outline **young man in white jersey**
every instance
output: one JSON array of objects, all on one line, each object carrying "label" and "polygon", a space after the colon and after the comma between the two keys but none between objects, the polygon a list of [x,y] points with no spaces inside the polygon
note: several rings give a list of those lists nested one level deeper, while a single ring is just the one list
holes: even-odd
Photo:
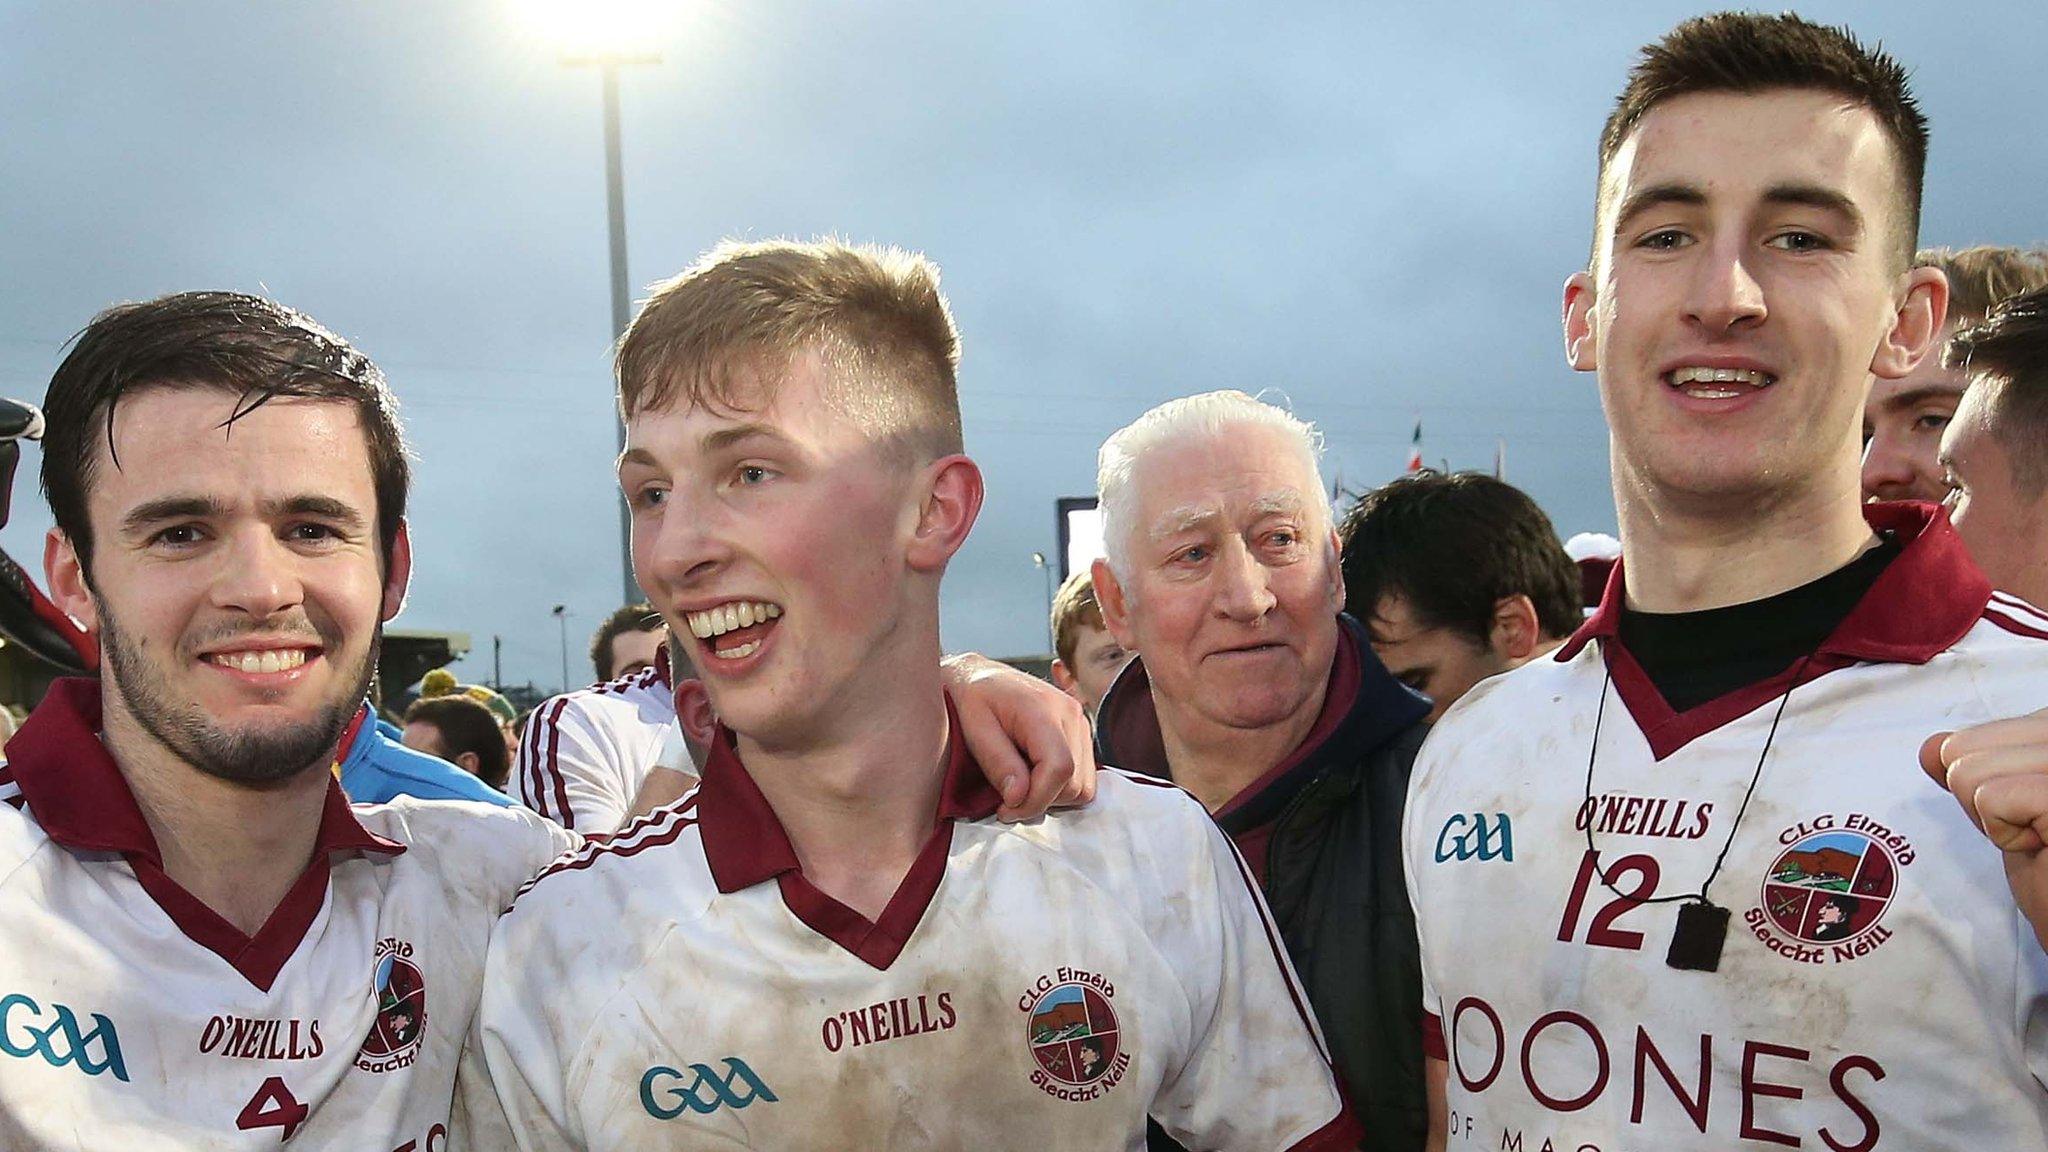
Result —
[{"label": "young man in white jersey", "polygon": [[[628,821],[636,796],[661,757],[664,742],[677,727],[677,679],[672,671],[671,648],[665,644],[650,664],[591,686],[546,699],[535,709],[522,735],[512,774],[512,793],[519,801],[563,826],[588,835],[610,833]],[[694,761],[673,765],[694,772]],[[685,678],[694,673],[684,664]]]},{"label": "young man in white jersey", "polygon": [[[365,695],[382,623],[398,610],[409,575],[406,454],[385,379],[357,350],[302,315],[262,299],[233,293],[188,293],[110,310],[85,329],[48,387],[42,480],[56,520],[45,554],[52,599],[93,631],[104,655],[101,681],[59,681],[10,743],[0,785],[0,921],[9,950],[0,989],[0,1148],[72,1149],[305,1147],[413,1151],[444,1146],[458,1051],[475,1006],[488,930],[520,885],[575,838],[524,810],[400,798],[390,806],[349,807],[329,766]],[[983,679],[967,691],[1019,707],[1024,694]],[[1037,728],[1039,759],[1058,737]]]},{"label": "young man in white jersey", "polygon": [[0,1147],[49,1149],[212,1148],[428,1149],[444,1145],[457,1055],[473,1011],[489,928],[522,880],[570,845],[572,836],[523,810],[401,798],[389,806],[351,809],[331,769],[338,743],[364,700],[383,623],[399,610],[411,568],[404,514],[408,471],[390,392],[367,358],[305,317],[263,299],[227,293],[189,293],[109,310],[83,332],[48,387],[42,480],[56,519],[45,553],[52,600],[96,633],[104,655],[101,680],[59,680],[10,744],[0,779],[0,853]]},{"label": "young man in white jersey", "polygon": [[1573,367],[1599,373],[1624,554],[1598,612],[1557,654],[1481,684],[1446,715],[1417,760],[1405,838],[1446,1113],[1438,1131],[1453,1149],[2047,1149],[2048,964],[2007,889],[1997,851],[1913,769],[1925,733],[2028,711],[2048,692],[2048,646],[2039,627],[1997,600],[1940,513],[1919,504],[1862,506],[1857,473],[1861,406],[1871,378],[1899,379],[1937,346],[1946,299],[1940,272],[1912,266],[1926,134],[1899,67],[1841,32],[1788,17],[1719,15],[1688,22],[1645,51],[1603,135],[1593,259],[1565,288],[1566,344]]},{"label": "young man in white jersey", "polygon": [[[1024,827],[995,821],[999,800],[964,747],[938,672],[938,582],[980,511],[981,475],[961,450],[954,331],[930,264],[902,252],[820,243],[725,246],[655,293],[622,343],[618,364],[629,438],[619,477],[634,514],[635,571],[664,617],[690,627],[696,662],[723,723],[694,794],[536,878],[494,933],[488,994],[466,1068],[457,1138],[482,1149],[623,1149],[661,1145],[784,1149],[1143,1148],[1147,1113],[1189,1145],[1221,1149],[1351,1148],[1358,1136],[1244,863],[1195,801],[1169,786],[1106,772],[1093,806]],[[589,933],[590,908],[615,909],[613,931]]]}]

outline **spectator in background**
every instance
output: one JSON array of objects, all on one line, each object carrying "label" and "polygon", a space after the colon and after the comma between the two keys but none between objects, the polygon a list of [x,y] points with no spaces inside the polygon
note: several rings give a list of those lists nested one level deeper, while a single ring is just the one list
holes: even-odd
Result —
[{"label": "spectator in background", "polygon": [[1374,1151],[1421,1149],[1425,1131],[1420,964],[1401,858],[1401,828],[1409,773],[1425,732],[1429,703],[1391,677],[1374,656],[1364,630],[1348,616],[1332,511],[1319,469],[1320,439],[1313,427],[1274,406],[1232,390],[1169,401],[1110,437],[1099,454],[1098,483],[1107,558],[1094,563],[1094,586],[1106,627],[1135,657],[1104,698],[1096,720],[1101,762],[1173,780],[1201,800],[1244,855],[1263,891]]},{"label": "spectator in background", "polygon": [[611,614],[593,635],[590,648],[596,683],[606,683],[653,666],[665,639],[665,628],[661,618],[646,601],[624,606]]},{"label": "spectator in background", "polygon": [[[679,658],[673,645],[659,644],[651,664],[582,689],[550,697],[534,710],[517,746],[511,784],[513,795],[526,805],[566,827],[588,834],[610,833],[626,823],[649,772],[661,761],[663,745],[676,721],[676,671],[684,681],[695,676],[685,657]],[[607,630],[629,612],[633,620],[648,619],[647,613],[630,608],[614,614],[593,642],[593,659],[601,668],[612,645],[604,641]],[[649,635],[629,629],[616,635]]]},{"label": "spectator in background", "polygon": [[[522,718],[510,700],[492,688],[478,684],[466,685],[459,683],[453,672],[444,667],[427,671],[421,682],[420,699],[456,695],[465,696],[485,707],[498,725],[506,752],[505,762],[508,766],[516,755]],[[504,788],[502,776],[494,786]]]},{"label": "spectator in background", "polygon": [[2037,290],[1994,306],[1984,321],[1957,334],[1948,346],[1949,370],[1967,375],[1970,384],[1941,441],[1940,461],[1956,530],[1994,587],[2038,606],[2048,605],[2048,290]]},{"label": "spectator in background", "polygon": [[1050,669],[1054,684],[1080,702],[1092,720],[1110,685],[1129,659],[1129,653],[1119,645],[1104,626],[1090,571],[1085,570],[1069,575],[1053,600],[1050,622],[1055,641],[1056,657]]},{"label": "spectator in background", "polygon": [[[1861,473],[1866,499],[1941,501],[1948,492],[1936,455],[1969,381],[1963,370],[1949,366],[1939,354],[1929,356],[1912,372],[1898,380],[1876,379],[1867,399],[1864,414],[1865,447]],[[1959,329],[1978,323],[2002,299],[2048,287],[2048,250],[1980,246],[1962,250],[1926,249],[1916,255],[1917,266],[1938,268],[1948,277],[1950,292],[1947,320],[1941,338],[1945,345]]]},{"label": "spectator in background", "polygon": [[1583,622],[1579,569],[1560,545],[1550,520],[1528,495],[1498,479],[1478,473],[1443,474],[1427,471],[1400,478],[1361,497],[1339,527],[1347,605],[1368,626],[1374,651],[1391,674],[1433,701],[1432,723],[1480,679],[1514,668],[1557,647]]},{"label": "spectator in background", "polygon": [[488,707],[466,694],[452,694],[418,698],[405,712],[401,740],[406,747],[439,758],[457,766],[494,788],[503,791],[510,766],[499,720]]}]

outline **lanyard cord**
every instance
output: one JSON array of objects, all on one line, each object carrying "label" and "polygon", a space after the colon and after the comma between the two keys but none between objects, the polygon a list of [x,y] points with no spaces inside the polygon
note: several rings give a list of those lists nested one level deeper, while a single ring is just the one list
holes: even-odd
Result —
[{"label": "lanyard cord", "polygon": [[1805,655],[1794,669],[1789,683],[1781,698],[1735,819],[1710,872],[1696,893],[1689,892],[1638,899],[1627,896],[1614,887],[1599,864],[1599,855],[1594,843],[1592,817],[1594,768],[1597,758],[1597,745],[1606,701],[1612,682],[1612,669],[1602,640],[1603,685],[1598,705],[1586,773],[1585,798],[1588,814],[1585,829],[1586,849],[1593,862],[1593,872],[1603,887],[1617,897],[1635,904],[1657,904],[1684,901],[1691,901],[1712,906],[1707,893],[1722,868],[1759,781],[1764,765],[1793,690],[1798,685],[1814,654]]}]

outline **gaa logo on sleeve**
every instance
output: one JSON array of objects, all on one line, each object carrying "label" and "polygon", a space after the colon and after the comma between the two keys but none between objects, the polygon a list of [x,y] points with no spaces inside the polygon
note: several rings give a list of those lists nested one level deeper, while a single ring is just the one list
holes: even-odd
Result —
[{"label": "gaa logo on sleeve", "polygon": [[1774,953],[1794,961],[1812,964],[1845,962],[1865,956],[1891,938],[1891,930],[1880,925],[1895,896],[1902,868],[1914,862],[1915,854],[1907,838],[1866,815],[1857,813],[1842,817],[1823,815],[1786,829],[1778,837],[1781,848],[1760,885],[1760,902],[1744,915],[1752,933]]},{"label": "gaa logo on sleeve", "polygon": [[1123,1031],[1113,1006],[1114,984],[1098,974],[1077,968],[1060,967],[1052,974],[1041,976],[1017,1003],[1026,1016],[1026,1041],[1036,1066],[1031,1073],[1031,1083],[1055,1098],[1070,1101],[1093,1101],[1115,1087],[1127,1072],[1132,1058],[1123,1045]]},{"label": "gaa logo on sleeve", "polygon": [[412,945],[390,937],[377,943],[373,981],[375,1017],[357,1058],[356,1066],[364,1071],[384,1072],[412,1065],[425,1030],[427,1008],[423,973],[412,961]]}]

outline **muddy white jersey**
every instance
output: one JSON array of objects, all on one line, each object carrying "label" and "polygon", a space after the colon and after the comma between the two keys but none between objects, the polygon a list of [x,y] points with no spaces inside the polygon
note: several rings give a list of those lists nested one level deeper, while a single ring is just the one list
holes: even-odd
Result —
[{"label": "muddy white jersey", "polygon": [[511,776],[515,799],[562,825],[587,835],[611,833],[625,823],[647,774],[662,757],[664,742],[677,730],[674,697],[665,657],[655,665],[604,683],[549,698],[534,710],[523,734]]},{"label": "muddy white jersey", "polygon": [[699,788],[682,802],[556,864],[522,894],[495,934],[476,1035],[465,1062],[455,1135],[460,1147],[491,1150],[690,1148],[1142,1150],[1148,1112],[1189,1146],[1216,1149],[1354,1148],[1358,1136],[1301,993],[1242,860],[1196,802],[1172,785],[1105,770],[1093,804],[1024,826],[994,820],[998,799],[955,735],[936,831],[876,923],[810,886],[776,817],[722,733]]},{"label": "muddy white jersey", "polygon": [[167,877],[150,827],[99,739],[99,687],[92,681],[59,681],[9,744],[9,763],[0,770],[0,1008],[0,1148],[50,1150],[206,1149],[239,1152],[278,1148],[417,1152],[444,1147],[460,1048],[474,1011],[490,928],[524,880],[569,847],[574,836],[523,810],[467,802],[413,800],[353,808],[331,784],[313,861],[261,930],[247,937]]},{"label": "muddy white jersey", "polygon": [[[1601,609],[1558,654],[1481,685],[1447,714],[1417,759],[1406,816],[1405,851],[1423,953],[1431,1046],[1449,1061],[1450,1149],[1677,1151],[1798,1147],[1841,1151],[2048,1148],[2048,963],[2005,883],[2000,854],[1917,764],[1928,735],[2048,705],[2048,616],[1990,590],[1945,522],[1909,508],[1878,506],[1868,514],[1907,543],[1804,667],[1675,714],[1618,638],[1622,576],[1615,575]],[[1682,902],[1656,902],[1697,893],[1713,874],[1707,896],[1730,915],[1716,971],[1685,969],[1668,962]],[[1762,757],[1761,773],[1745,813],[1744,795]]]}]

